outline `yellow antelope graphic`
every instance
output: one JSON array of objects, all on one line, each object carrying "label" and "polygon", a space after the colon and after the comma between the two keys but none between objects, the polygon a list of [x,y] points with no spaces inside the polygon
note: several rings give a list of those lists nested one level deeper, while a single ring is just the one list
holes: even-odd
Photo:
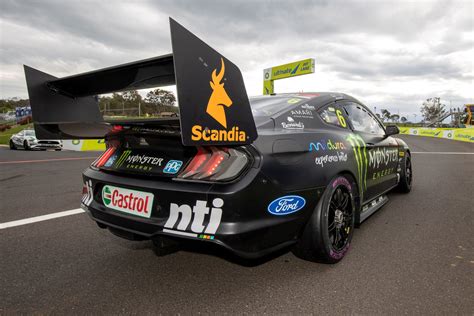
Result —
[{"label": "yellow antelope graphic", "polygon": [[212,75],[212,81],[210,81],[210,85],[213,91],[209,99],[207,107],[206,112],[211,116],[225,128],[227,128],[227,125],[225,111],[223,106],[230,107],[233,103],[229,96],[224,88],[224,83],[219,82],[223,79],[225,70],[225,65],[223,60],[221,57],[221,68],[220,72],[216,76],[217,68],[213,70]]}]

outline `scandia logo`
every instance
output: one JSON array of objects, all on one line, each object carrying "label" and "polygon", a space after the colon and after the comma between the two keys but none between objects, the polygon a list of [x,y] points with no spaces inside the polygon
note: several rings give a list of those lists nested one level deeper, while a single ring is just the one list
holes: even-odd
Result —
[{"label": "scandia logo", "polygon": [[246,141],[246,135],[245,131],[240,131],[238,126],[234,126],[229,130],[227,130],[227,120],[224,106],[228,107],[232,106],[233,102],[224,88],[224,83],[222,82],[225,72],[225,64],[223,59],[221,57],[221,69],[217,75],[217,68],[213,70],[211,77],[210,85],[212,89],[212,93],[207,104],[206,112],[225,129],[205,129],[200,125],[194,125],[192,128],[192,140],[197,141],[201,140],[208,141]]},{"label": "scandia logo", "polygon": [[223,106],[230,107],[233,103],[229,96],[224,88],[224,83],[221,83],[222,78],[223,79],[225,71],[225,65],[223,60],[221,57],[221,68],[220,73],[216,75],[217,68],[212,71],[212,81],[210,81],[210,85],[213,91],[208,102],[206,112],[211,116],[225,128],[227,128],[227,124],[225,111]]}]

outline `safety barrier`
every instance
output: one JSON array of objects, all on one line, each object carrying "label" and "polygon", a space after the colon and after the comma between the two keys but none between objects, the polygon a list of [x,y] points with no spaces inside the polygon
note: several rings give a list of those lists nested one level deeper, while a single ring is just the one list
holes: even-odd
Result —
[{"label": "safety barrier", "polygon": [[63,149],[77,151],[104,151],[106,147],[103,139],[94,139],[90,140],[64,140],[63,143]]},{"label": "safety barrier", "polygon": [[416,128],[400,127],[400,134],[405,134],[410,135],[432,137],[449,139],[461,141],[474,143],[474,128]]}]

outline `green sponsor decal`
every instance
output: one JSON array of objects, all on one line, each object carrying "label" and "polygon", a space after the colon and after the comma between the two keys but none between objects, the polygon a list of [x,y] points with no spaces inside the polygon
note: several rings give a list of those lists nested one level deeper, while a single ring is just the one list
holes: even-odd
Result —
[{"label": "green sponsor decal", "polygon": [[103,191],[102,195],[104,204],[107,206],[111,203],[111,191],[109,187],[107,186],[105,186],[103,190]]},{"label": "green sponsor decal", "polygon": [[131,150],[125,150],[117,160],[115,164],[115,168],[120,168],[126,159],[131,153]]},{"label": "green sponsor decal", "polygon": [[353,149],[357,165],[359,190],[361,195],[361,199],[363,198],[363,194],[367,187],[366,183],[367,175],[368,164],[367,153],[366,145],[363,139],[358,135],[350,134],[347,138]]}]

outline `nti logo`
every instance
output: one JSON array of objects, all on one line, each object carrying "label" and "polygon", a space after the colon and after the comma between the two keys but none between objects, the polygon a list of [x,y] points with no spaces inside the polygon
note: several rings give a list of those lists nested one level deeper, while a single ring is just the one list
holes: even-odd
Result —
[{"label": "nti logo", "polygon": [[166,165],[163,170],[163,173],[172,174],[176,174],[180,169],[183,163],[182,161],[176,160],[170,160]]},{"label": "nti logo", "polygon": [[191,139],[195,141],[203,140],[207,142],[210,141],[246,141],[246,135],[245,131],[241,131],[238,126],[234,126],[228,130],[227,127],[227,120],[226,118],[225,107],[230,107],[233,103],[232,99],[229,96],[224,88],[224,82],[220,82],[223,80],[225,72],[225,64],[223,58],[221,58],[221,69],[217,75],[217,68],[213,70],[211,77],[210,85],[212,89],[212,93],[208,101],[206,112],[225,129],[212,129],[210,130],[200,125],[194,125],[192,128],[192,135]]},{"label": "nti logo", "polygon": [[154,195],[150,193],[116,187],[108,185],[105,185],[102,190],[102,200],[105,206],[112,209],[146,218],[150,218],[152,209]]},{"label": "nti logo", "polygon": [[[211,235],[215,234],[220,224],[222,215],[222,208],[224,201],[219,198],[215,198],[212,202],[212,208],[207,207],[207,201],[197,200],[195,205],[192,209],[189,205],[184,204],[180,206],[173,203],[170,204],[170,214],[168,219],[164,226],[163,232],[192,237],[198,237],[198,233],[203,233]],[[206,226],[204,223],[208,214],[209,216],[209,221]],[[193,232],[186,232],[190,223],[192,225],[188,228]]]}]

